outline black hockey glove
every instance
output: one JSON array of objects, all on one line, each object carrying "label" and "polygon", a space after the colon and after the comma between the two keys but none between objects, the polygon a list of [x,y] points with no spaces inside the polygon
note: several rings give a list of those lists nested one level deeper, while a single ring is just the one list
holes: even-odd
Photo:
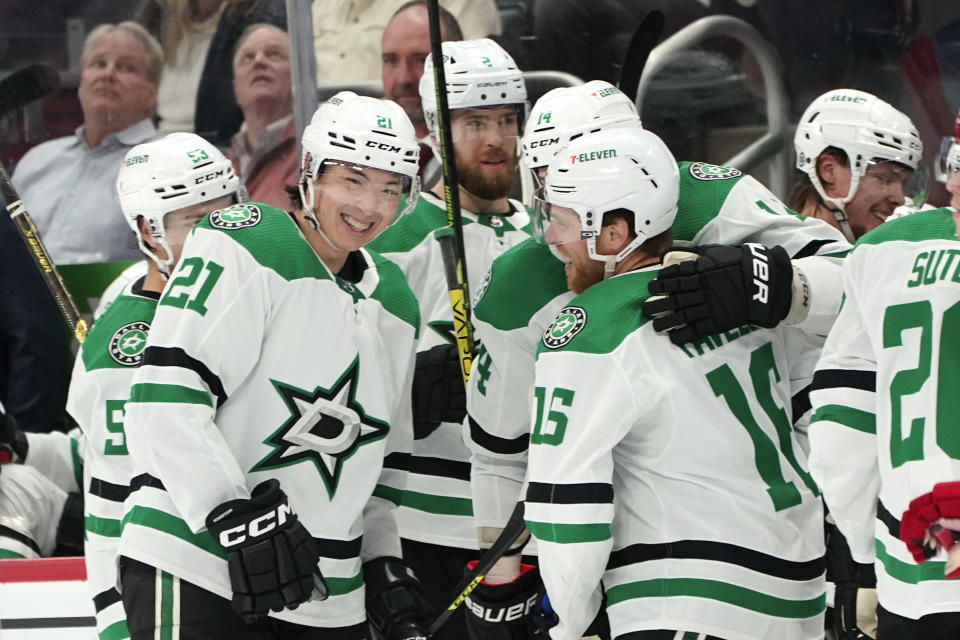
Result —
[{"label": "black hockey glove", "polygon": [[698,254],[696,259],[665,267],[647,287],[652,295],[666,297],[648,299],[642,306],[643,314],[653,319],[653,328],[658,332],[668,332],[672,342],[679,345],[704,337],[749,324],[768,328],[777,326],[789,313],[792,299],[793,269],[789,256],[781,246],[768,248],[752,243],[738,246],[709,245],[677,250]]},{"label": "black hockey glove", "polygon": [[[520,573],[512,582],[492,585],[481,582],[463,602],[468,638],[472,640],[526,640],[539,637],[547,637],[541,627],[534,619],[538,614],[538,605],[543,587],[540,578],[538,568],[532,565],[522,564]],[[467,573],[471,571],[476,564],[476,561],[467,564]]]},{"label": "black hockey glove", "polygon": [[829,522],[825,522],[826,560],[826,579],[835,584],[835,595],[832,611],[834,629],[838,640],[864,640],[870,637],[859,628],[857,617],[857,599],[860,588],[876,588],[876,578],[873,564],[861,564],[854,561],[846,540],[837,527]]},{"label": "black hockey glove", "polygon": [[70,492],[67,496],[56,531],[56,544],[53,554],[55,556],[84,556],[84,498],[82,492]]},{"label": "black hockey glove", "polygon": [[318,566],[319,547],[288,504],[287,498],[276,479],[268,479],[254,488],[250,499],[231,500],[217,507],[206,518],[207,529],[227,552],[228,567],[233,593],[232,608],[249,624],[272,611],[278,612],[285,608],[292,609],[311,598],[325,599],[329,591]]},{"label": "black hockey glove", "polygon": [[466,413],[466,393],[456,344],[444,344],[416,354],[416,358],[412,392],[414,433],[415,440],[427,437],[443,422],[462,423]]},{"label": "black hockey glove", "polygon": [[0,463],[4,463],[13,462],[22,463],[26,458],[28,450],[28,441],[25,434],[19,428],[14,418],[0,410]]},{"label": "black hockey glove", "polygon": [[423,596],[421,584],[413,572],[402,560],[392,557],[380,557],[365,563],[362,567],[366,592],[366,605],[368,620],[385,640],[427,640],[427,630],[429,626],[431,608]]}]

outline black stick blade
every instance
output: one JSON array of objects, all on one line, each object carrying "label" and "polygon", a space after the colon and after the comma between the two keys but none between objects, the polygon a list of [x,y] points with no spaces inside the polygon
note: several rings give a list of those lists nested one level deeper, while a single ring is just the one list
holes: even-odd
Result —
[{"label": "black stick blade", "polygon": [[648,57],[653,48],[657,45],[663,32],[665,22],[663,14],[658,10],[653,10],[645,16],[634,32],[628,47],[621,72],[619,87],[621,91],[631,99],[635,101],[640,79]]},{"label": "black stick blade", "polygon": [[56,91],[60,85],[60,76],[56,69],[49,65],[41,63],[35,63],[12,73],[0,80],[0,117],[35,100],[42,98]]}]

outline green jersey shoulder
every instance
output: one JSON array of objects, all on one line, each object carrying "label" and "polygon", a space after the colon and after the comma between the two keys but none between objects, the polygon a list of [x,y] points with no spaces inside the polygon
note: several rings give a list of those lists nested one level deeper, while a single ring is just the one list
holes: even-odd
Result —
[{"label": "green jersey shoulder", "polygon": [[288,281],[303,278],[330,279],[329,274],[298,230],[296,223],[289,213],[266,204],[251,202],[246,202],[209,213],[190,233],[195,234],[199,230],[208,230],[221,232],[244,248],[258,264],[275,272]]},{"label": "green jersey shoulder", "polygon": [[419,336],[420,318],[420,309],[416,298],[408,285],[403,273],[399,266],[388,259],[373,251],[368,252],[379,275],[379,282],[370,297],[379,301],[387,311],[413,327],[415,332],[415,338]]},{"label": "green jersey shoulder", "polygon": [[117,297],[107,310],[94,324],[81,349],[81,357],[86,370],[113,368],[134,368],[139,366],[157,305],[157,298],[128,291]]},{"label": "green jersey shoulder", "polygon": [[610,353],[618,347],[626,337],[647,323],[648,319],[641,313],[641,304],[649,297],[648,283],[654,279],[660,269],[652,268],[624,274],[601,282],[590,287],[574,299],[560,311],[555,320],[545,332],[538,348],[538,359],[541,354],[560,351],[571,351],[596,354]]},{"label": "green jersey shoulder", "polygon": [[952,218],[953,210],[949,208],[943,208],[935,210],[924,211],[885,222],[861,237],[854,246],[854,250],[865,245],[874,245],[892,241],[918,242],[941,239],[957,240],[956,226]]},{"label": "green jersey shoulder", "polygon": [[[528,238],[494,260],[488,275],[489,280],[481,288],[475,308],[476,317],[503,332],[526,326],[534,314],[551,300],[568,290],[562,262],[554,256],[547,245]],[[517,291],[524,293],[518,297]]]},{"label": "green jersey shoulder", "polygon": [[[448,226],[447,212],[441,202],[430,195],[431,200],[421,194],[416,207],[393,224],[369,244],[369,248],[381,253],[410,252],[429,238],[436,229]],[[511,221],[511,215],[474,215],[461,217],[463,226],[474,224],[489,227],[499,236],[512,231],[523,231],[531,234],[530,215],[525,216],[524,224],[519,227]],[[511,208],[515,210],[522,205],[511,200]],[[529,209],[523,208],[529,215]]]},{"label": "green jersey shoulder", "polygon": [[678,212],[672,229],[676,240],[692,241],[704,226],[717,216],[732,189],[744,178],[744,174],[737,169],[699,162],[682,161],[678,163],[680,177],[678,207]]}]

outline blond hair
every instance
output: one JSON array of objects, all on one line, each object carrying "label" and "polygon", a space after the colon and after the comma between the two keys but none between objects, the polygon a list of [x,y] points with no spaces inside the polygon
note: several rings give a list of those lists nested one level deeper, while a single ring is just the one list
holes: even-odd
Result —
[{"label": "blond hair", "polygon": [[89,50],[100,37],[117,30],[125,31],[137,39],[143,47],[146,55],[146,74],[151,83],[159,86],[164,62],[164,53],[158,41],[141,25],[133,21],[125,21],[118,24],[107,23],[99,25],[92,30],[85,39],[81,59],[85,61]]}]

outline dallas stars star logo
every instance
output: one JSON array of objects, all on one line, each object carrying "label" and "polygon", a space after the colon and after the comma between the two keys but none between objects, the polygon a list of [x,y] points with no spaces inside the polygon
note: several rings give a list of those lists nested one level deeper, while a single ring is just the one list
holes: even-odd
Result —
[{"label": "dallas stars star logo", "polygon": [[335,494],[344,461],[354,454],[361,445],[384,438],[390,429],[387,423],[368,416],[355,398],[359,367],[357,358],[329,390],[317,387],[312,393],[275,380],[270,380],[292,415],[263,442],[274,449],[251,469],[257,471],[286,466],[306,461],[312,462],[322,477],[330,499]]}]

